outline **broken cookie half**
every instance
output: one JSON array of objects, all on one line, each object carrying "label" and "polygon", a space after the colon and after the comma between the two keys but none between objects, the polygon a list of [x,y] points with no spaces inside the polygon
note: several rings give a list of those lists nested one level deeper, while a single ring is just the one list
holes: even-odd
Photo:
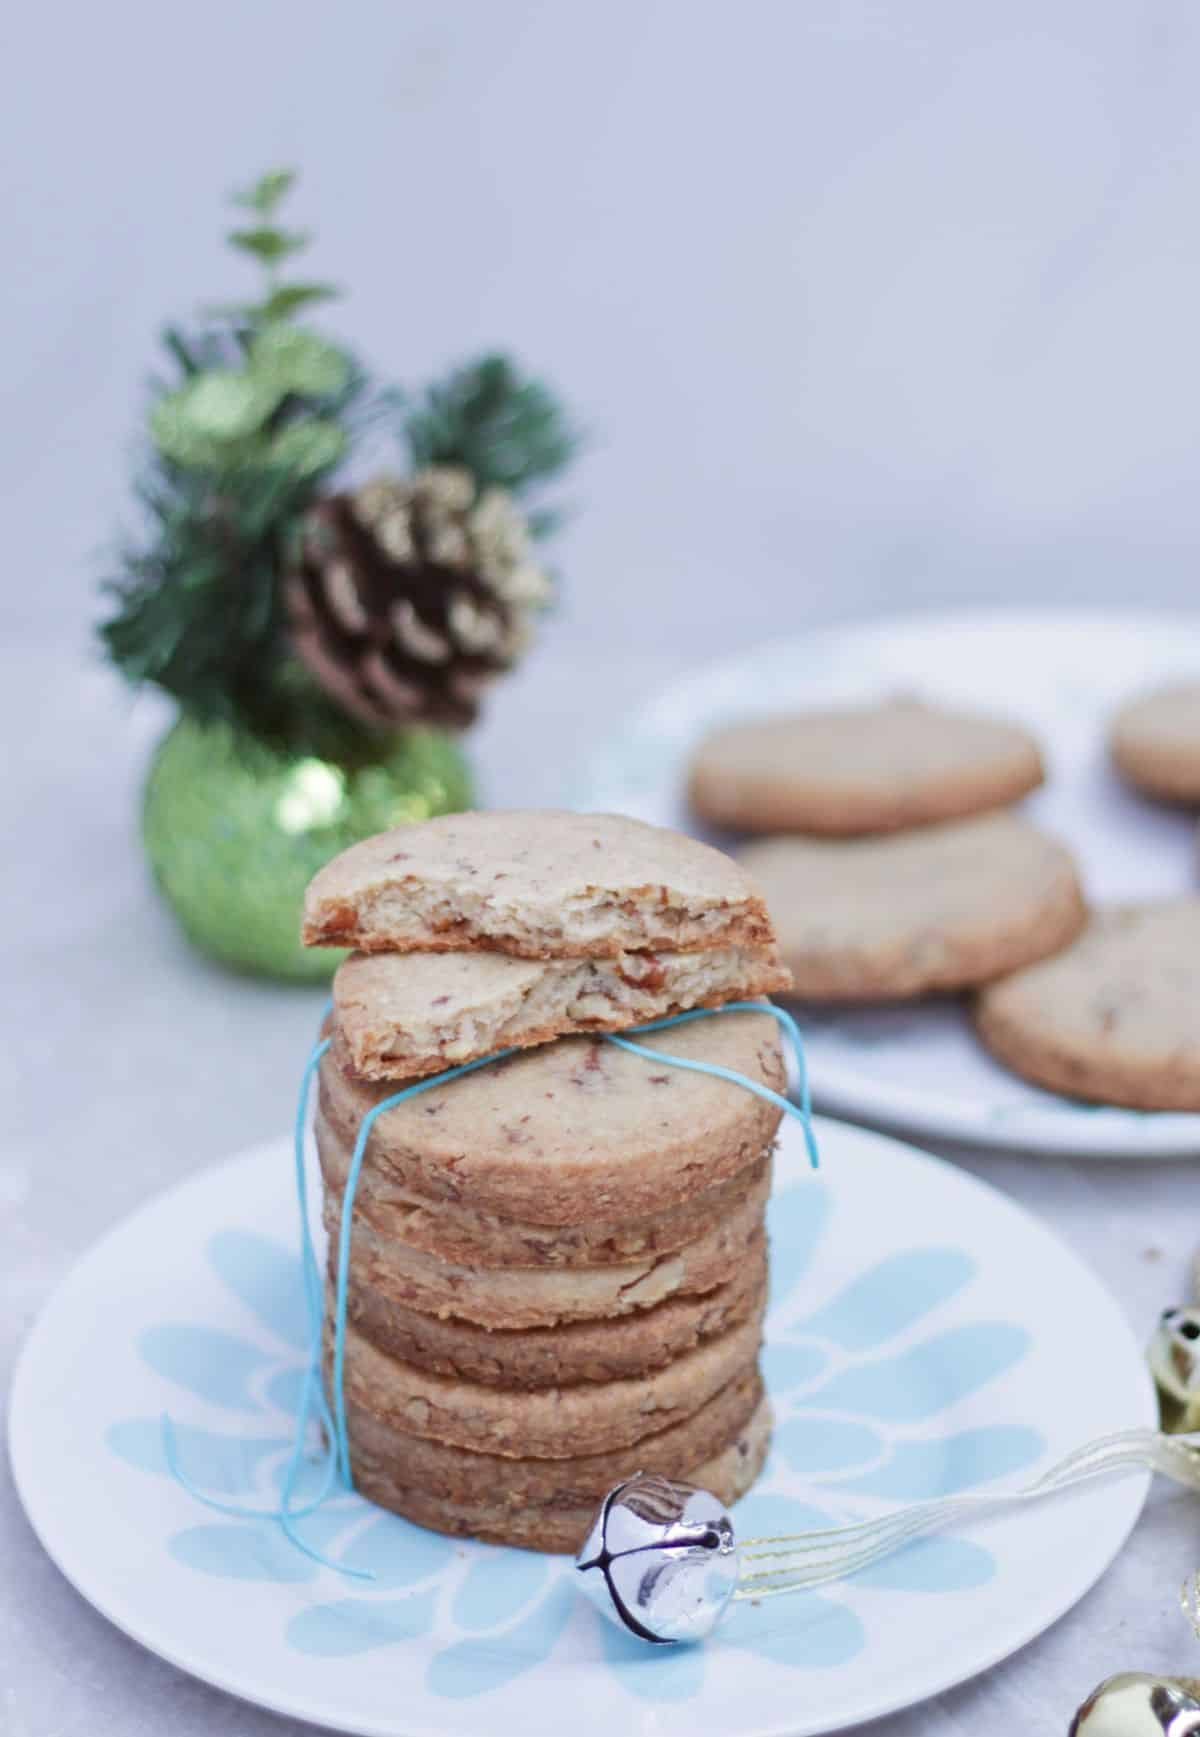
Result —
[{"label": "broken cookie half", "polygon": [[693,952],[625,953],[609,958],[531,960],[484,952],[354,954],[340,965],[334,981],[334,1006],[345,1059],[357,1076],[373,1080],[416,1078],[505,1049],[535,1046],[564,1035],[617,1031],[689,1010],[762,996],[788,989],[791,978],[773,946],[754,948],[725,947]]}]

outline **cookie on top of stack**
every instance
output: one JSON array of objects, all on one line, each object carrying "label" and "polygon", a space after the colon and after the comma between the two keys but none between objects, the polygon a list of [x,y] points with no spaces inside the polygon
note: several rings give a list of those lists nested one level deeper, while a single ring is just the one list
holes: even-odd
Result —
[{"label": "cookie on top of stack", "polygon": [[[305,942],[356,948],[335,975],[331,1044],[320,1065],[316,1134],[330,1232],[340,1225],[343,1189],[362,1115],[405,1084],[503,1049],[513,1054],[384,1110],[370,1129],[352,1219],[343,1383],[348,1441],[355,1487],[380,1504],[435,1529],[547,1550],[575,1550],[607,1488],[638,1469],[691,1479],[731,1502],[751,1485],[764,1459],[771,1425],[757,1365],[767,1278],[764,1215],[779,1108],[726,1080],[644,1059],[606,1042],[599,1034],[788,987],[762,898],[744,871],[708,846],[621,816],[505,812],[460,814],[384,834],[348,850],[313,879],[305,906]],[[764,1013],[738,1012],[682,1025],[650,1041],[682,1059],[717,1064],[779,1091],[785,1076],[774,1020]]]}]

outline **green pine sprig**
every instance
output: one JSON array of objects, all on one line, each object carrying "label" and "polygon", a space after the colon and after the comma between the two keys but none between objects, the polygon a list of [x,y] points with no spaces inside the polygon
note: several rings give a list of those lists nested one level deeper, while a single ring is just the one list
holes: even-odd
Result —
[{"label": "green pine sprig", "polygon": [[455,465],[469,469],[481,489],[495,484],[520,497],[562,473],[579,451],[582,438],[552,391],[543,382],[522,375],[510,357],[491,353],[452,371],[444,380],[432,384],[406,414],[404,428],[414,466]]}]

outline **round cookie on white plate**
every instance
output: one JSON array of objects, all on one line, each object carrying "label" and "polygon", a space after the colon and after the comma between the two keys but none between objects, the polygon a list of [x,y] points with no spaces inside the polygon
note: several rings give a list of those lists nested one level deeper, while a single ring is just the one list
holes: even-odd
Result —
[{"label": "round cookie on white plate", "polygon": [[840,840],[787,836],[752,842],[739,855],[765,893],[784,961],[792,969],[796,995],[813,1000],[892,1000],[980,985],[1060,950],[1074,939],[1085,919],[1084,903],[1073,859],[1065,846],[1014,814],[1000,813],[880,837]]},{"label": "round cookie on white plate", "polygon": [[1111,728],[1110,745],[1114,763],[1127,781],[1147,794],[1168,801],[1200,804],[1200,681],[1165,685],[1131,699],[1117,713]]},{"label": "round cookie on white plate", "polygon": [[797,832],[839,836],[886,832],[982,812],[1012,803],[1043,782],[1044,770],[1038,745],[1026,729],[1007,720],[925,704],[915,699],[896,698],[865,706],[807,712],[729,724],[703,740],[690,763],[688,794],[693,811],[716,824],[754,833]]},{"label": "round cookie on white plate", "polygon": [[996,983],[980,995],[976,1008],[976,1025],[989,1050],[1014,1071],[1050,1090],[1098,1102],[1146,1109],[1200,1111],[1200,896],[1148,904],[1115,907],[1094,912],[1078,941],[1061,954]]}]

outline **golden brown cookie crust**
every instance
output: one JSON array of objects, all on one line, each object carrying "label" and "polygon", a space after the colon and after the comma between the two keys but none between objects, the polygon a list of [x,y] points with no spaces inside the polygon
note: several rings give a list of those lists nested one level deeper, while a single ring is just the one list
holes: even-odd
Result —
[{"label": "golden brown cookie crust", "polygon": [[[495,1489],[489,1496],[451,1498],[429,1494],[408,1480],[402,1455],[386,1466],[376,1459],[364,1455],[357,1481],[361,1492],[374,1502],[425,1527],[455,1536],[474,1536],[488,1542],[553,1553],[575,1553],[587,1535],[603,1493],[579,1500],[566,1493],[556,1499],[514,1505]],[[646,1448],[644,1467],[636,1452],[626,1457],[623,1468],[611,1481],[640,1470],[663,1472],[711,1492],[728,1507],[748,1492],[759,1476],[769,1450],[772,1418],[765,1397],[734,1436],[702,1463],[666,1473],[655,1448]]]},{"label": "golden brown cookie crust", "polygon": [[998,1059],[1035,1084],[1076,1098],[1149,1110],[1200,1111],[1200,897],[1135,906],[1112,907],[1094,912],[1079,940],[1064,953],[992,985],[976,1000],[975,1021],[982,1040]]},{"label": "golden brown cookie crust", "polygon": [[1077,936],[1086,917],[1083,896],[1073,859],[1064,846],[1015,815],[1004,812],[878,838],[847,840],[783,837],[750,843],[741,854],[766,891],[786,964],[792,969],[797,997],[841,1001],[904,998],[979,985],[1061,950]]},{"label": "golden brown cookie crust", "polygon": [[[522,1542],[519,1534],[538,1521],[539,1510],[550,1516],[567,1514],[572,1526],[585,1513],[584,1534],[602,1497],[614,1483],[643,1469],[676,1478],[686,1478],[750,1433],[749,1425],[764,1402],[762,1383],[756,1370],[748,1370],[690,1417],[621,1450],[557,1460],[509,1458],[448,1446],[397,1430],[356,1405],[347,1405],[347,1429],[355,1487],[368,1499],[439,1530],[470,1533],[503,1542]],[[574,1548],[569,1542],[556,1546],[539,1542],[545,1533],[529,1531],[529,1548]],[[420,1493],[420,1511],[414,1511],[414,1493]]]},{"label": "golden brown cookie crust", "polygon": [[[369,1220],[355,1218],[351,1238],[351,1268],[358,1282],[407,1307],[436,1317],[466,1320],[487,1328],[530,1328],[639,1314],[675,1296],[699,1296],[729,1282],[740,1263],[755,1259],[763,1239],[763,1219],[769,1188],[768,1171],[743,1198],[694,1242],[667,1254],[646,1256],[632,1262],[591,1267],[487,1268],[450,1262],[376,1234]],[[325,1199],[324,1222],[332,1243],[340,1228],[340,1203]]]},{"label": "golden brown cookie crust", "polygon": [[658,1370],[608,1383],[516,1391],[435,1375],[389,1356],[348,1323],[344,1343],[343,1390],[345,1397],[392,1427],[433,1441],[506,1458],[567,1459],[619,1450],[687,1418],[756,1363],[761,1339],[761,1320],[750,1317]]},{"label": "golden brown cookie crust", "polygon": [[1006,720],[929,705],[910,699],[895,699],[872,705],[796,714],[732,724],[712,733],[697,750],[690,769],[689,798],[694,811],[715,824],[755,833],[796,832],[835,836],[887,832],[992,810],[1014,802],[1041,783],[1045,774],[1037,742],[1024,728]]},{"label": "golden brown cookie crust", "polygon": [[583,1382],[612,1382],[660,1368],[764,1309],[766,1268],[765,1248],[754,1248],[725,1284],[704,1295],[675,1297],[642,1314],[528,1330],[489,1330],[456,1318],[439,1319],[405,1307],[351,1277],[347,1299],[348,1316],[360,1334],[391,1355],[439,1376],[515,1389],[568,1386]]},{"label": "golden brown cookie crust", "polygon": [[[762,1182],[771,1162],[769,1152],[741,1172],[698,1193],[682,1203],[638,1220],[595,1220],[572,1226],[547,1226],[510,1219],[459,1203],[432,1202],[403,1189],[383,1167],[366,1161],[359,1175],[355,1198],[356,1217],[369,1223],[381,1244],[395,1242],[449,1262],[484,1267],[524,1268],[620,1265],[673,1252],[693,1242]],[[339,1204],[350,1161],[350,1147],[333,1135],[318,1111],[314,1130],[326,1190]]]}]

